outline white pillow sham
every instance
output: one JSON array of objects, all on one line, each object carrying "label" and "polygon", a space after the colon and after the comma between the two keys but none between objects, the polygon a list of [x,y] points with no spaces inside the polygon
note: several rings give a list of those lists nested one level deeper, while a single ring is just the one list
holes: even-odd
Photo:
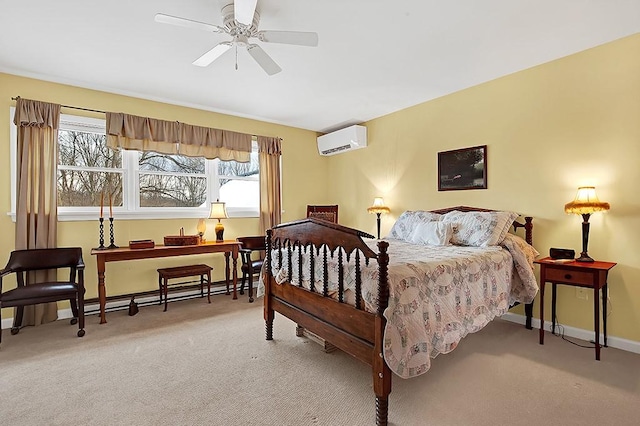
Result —
[{"label": "white pillow sham", "polygon": [[440,221],[432,221],[418,223],[410,237],[410,243],[432,246],[440,246],[449,245],[453,234],[453,228],[451,223],[447,223]]},{"label": "white pillow sham", "polygon": [[387,236],[389,238],[397,239],[409,242],[412,234],[416,226],[420,223],[438,221],[442,218],[442,215],[435,213],[424,211],[404,211],[398,218]]},{"label": "white pillow sham", "polygon": [[503,241],[513,222],[519,216],[517,213],[505,211],[485,212],[470,212],[452,211],[443,216],[442,221],[453,225],[454,230],[451,240],[452,243],[458,245],[484,247],[498,245]]}]

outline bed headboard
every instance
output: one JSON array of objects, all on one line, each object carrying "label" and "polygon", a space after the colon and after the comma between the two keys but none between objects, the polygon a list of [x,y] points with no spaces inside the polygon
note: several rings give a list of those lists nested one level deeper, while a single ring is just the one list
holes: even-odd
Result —
[{"label": "bed headboard", "polygon": [[[524,228],[525,236],[525,240],[528,244],[533,245],[532,237],[533,229],[533,217],[529,216],[524,216],[524,223],[518,222],[517,220],[513,222],[514,231],[520,228]],[[441,214],[445,214],[452,211],[456,211],[469,212],[474,211],[487,212],[498,211],[494,209],[489,209],[467,206],[456,206],[440,209],[434,210],[430,210],[430,212]]]}]

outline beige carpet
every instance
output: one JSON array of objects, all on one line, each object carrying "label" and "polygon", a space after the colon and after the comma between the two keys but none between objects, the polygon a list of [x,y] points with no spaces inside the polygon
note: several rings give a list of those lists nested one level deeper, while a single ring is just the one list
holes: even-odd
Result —
[{"label": "beige carpet", "polygon": [[[63,320],[45,326],[24,328],[16,337],[4,329],[0,355],[0,425],[374,425],[374,402],[369,368],[341,352],[325,354],[316,343],[295,336],[293,322],[276,315],[274,342],[264,340],[261,300],[249,305],[245,296],[234,302],[229,296],[217,295],[209,306],[204,298],[171,303],[165,314],[160,306],[143,307],[136,316],[128,317],[126,311],[107,313],[108,324],[99,325],[97,316],[88,316],[85,338],[75,338],[76,327]],[[594,361],[594,350],[580,348],[548,334],[544,347],[537,343],[537,330],[531,331],[512,323],[497,319],[481,332],[468,336],[454,352],[437,358],[428,374],[409,380],[395,378],[389,405],[391,425],[638,425],[640,395],[640,355],[609,348],[603,349],[601,362]]]}]

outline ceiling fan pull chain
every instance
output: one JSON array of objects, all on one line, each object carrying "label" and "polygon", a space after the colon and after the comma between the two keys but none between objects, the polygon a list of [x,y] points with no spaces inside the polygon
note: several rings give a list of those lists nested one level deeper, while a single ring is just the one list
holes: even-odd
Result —
[{"label": "ceiling fan pull chain", "polygon": [[238,51],[237,44],[235,44],[235,69],[238,70]]}]

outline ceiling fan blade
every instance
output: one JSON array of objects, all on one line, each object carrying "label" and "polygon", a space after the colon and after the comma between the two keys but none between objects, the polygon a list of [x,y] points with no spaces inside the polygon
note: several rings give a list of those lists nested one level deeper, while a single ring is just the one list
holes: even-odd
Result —
[{"label": "ceiling fan blade", "polygon": [[255,10],[257,5],[257,0],[234,0],[234,8],[235,20],[241,24],[248,26],[252,25]]},{"label": "ceiling fan blade", "polygon": [[318,44],[318,34],[314,32],[277,31],[264,30],[257,33],[259,40],[266,42],[307,46],[316,47]]},{"label": "ceiling fan blade", "polygon": [[201,22],[169,15],[159,13],[155,15],[155,21],[161,23],[168,24],[190,28],[198,29],[211,32],[224,32],[223,28],[218,26]]},{"label": "ceiling fan blade", "polygon": [[250,44],[246,46],[248,52],[253,58],[263,69],[268,75],[273,75],[278,73],[282,70],[276,62],[259,46],[255,44]]},{"label": "ceiling fan blade", "polygon": [[232,46],[232,42],[222,42],[217,45],[213,48],[204,54],[193,62],[193,65],[204,67],[208,66],[223,54],[229,50]]}]

